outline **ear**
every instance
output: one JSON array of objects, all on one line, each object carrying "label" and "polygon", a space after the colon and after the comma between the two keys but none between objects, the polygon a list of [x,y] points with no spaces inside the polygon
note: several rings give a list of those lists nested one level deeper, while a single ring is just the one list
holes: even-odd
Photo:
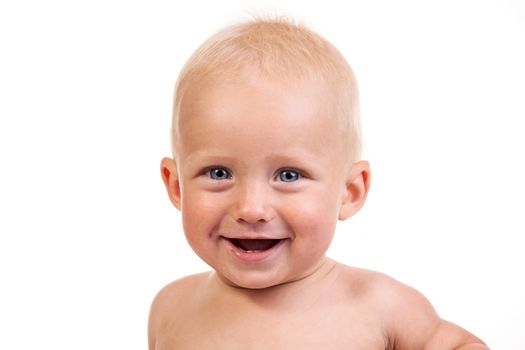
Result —
[{"label": "ear", "polygon": [[353,164],[349,172],[345,185],[345,190],[344,195],[339,212],[338,217],[339,220],[345,220],[352,216],[359,211],[364,204],[369,190],[370,182],[370,164],[366,161],[360,161]]},{"label": "ear", "polygon": [[168,158],[163,158],[161,162],[161,176],[164,183],[170,199],[173,204],[177,209],[181,210],[181,198],[180,183],[176,163],[174,159]]}]

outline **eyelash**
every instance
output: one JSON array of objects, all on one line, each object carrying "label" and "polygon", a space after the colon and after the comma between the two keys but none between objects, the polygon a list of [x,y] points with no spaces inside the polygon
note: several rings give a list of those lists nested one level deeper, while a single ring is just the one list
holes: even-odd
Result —
[{"label": "eyelash", "polygon": [[[303,173],[297,169],[291,168],[284,168],[278,170],[274,178],[276,181],[280,181],[286,183],[294,182],[299,180],[305,177]],[[231,172],[226,168],[218,166],[207,168],[203,173],[209,178],[216,181],[222,181],[227,180],[232,178]],[[292,173],[296,176],[291,179],[283,180],[283,174]],[[221,178],[215,178],[218,172],[222,172],[218,174],[224,176],[218,176]]]},{"label": "eyelash", "polygon": [[[291,168],[285,168],[279,170],[275,178],[277,180],[279,180],[286,183],[293,182],[300,180],[302,177],[303,179],[303,174],[299,171],[295,169]],[[285,174],[286,173],[294,173],[296,177],[295,179],[287,179],[290,181],[283,180],[283,174]]]},{"label": "eyelash", "polygon": [[[205,173],[210,179],[218,181],[222,181],[224,180],[231,179],[232,176],[230,171],[227,169],[223,167],[211,167],[207,169],[206,168]],[[223,174],[228,176],[227,177],[218,179],[214,178],[212,174],[215,172],[213,171],[220,171],[225,173]]]}]

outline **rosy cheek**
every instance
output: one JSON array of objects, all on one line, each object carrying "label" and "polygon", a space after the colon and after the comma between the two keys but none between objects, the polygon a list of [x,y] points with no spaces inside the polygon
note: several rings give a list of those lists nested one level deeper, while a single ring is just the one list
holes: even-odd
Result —
[{"label": "rosy cheek", "polygon": [[182,214],[185,231],[192,234],[205,235],[210,234],[211,230],[216,227],[224,212],[221,208],[221,202],[215,198],[205,195],[200,195],[197,193],[191,193],[193,194],[183,201]]},{"label": "rosy cheek", "polygon": [[327,235],[329,238],[333,233],[337,220],[337,216],[336,209],[332,203],[334,201],[320,200],[317,198],[312,198],[309,200],[298,201],[294,206],[293,217],[296,225],[302,227],[304,232],[308,232],[317,237],[311,237],[315,240],[326,240]]},{"label": "rosy cheek", "polygon": [[202,217],[206,215],[206,211],[195,204],[198,203],[198,199],[194,198],[189,199],[185,199],[183,202],[182,209],[181,208],[184,228],[186,233],[194,235],[199,231],[199,227],[198,223],[201,222]]}]

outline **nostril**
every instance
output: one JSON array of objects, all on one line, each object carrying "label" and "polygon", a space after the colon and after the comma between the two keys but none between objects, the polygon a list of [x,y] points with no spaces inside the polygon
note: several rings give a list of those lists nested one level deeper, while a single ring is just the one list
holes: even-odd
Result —
[{"label": "nostril", "polygon": [[250,224],[248,225],[262,224],[271,220],[271,217],[268,215],[263,214],[259,215],[255,215],[249,216],[245,215],[237,217],[237,222],[241,223],[242,224]]},{"label": "nostril", "polygon": [[232,208],[233,209],[232,216],[236,221],[245,223],[254,224],[259,222],[263,222],[271,220],[273,211],[269,202],[270,200],[265,188],[260,183],[253,183],[251,184],[246,184],[239,187],[235,197],[236,203]]},{"label": "nostril", "polygon": [[265,220],[265,212],[263,208],[259,206],[255,205],[248,205],[247,206],[245,202],[243,206],[237,208],[235,215],[237,221],[252,224]]}]

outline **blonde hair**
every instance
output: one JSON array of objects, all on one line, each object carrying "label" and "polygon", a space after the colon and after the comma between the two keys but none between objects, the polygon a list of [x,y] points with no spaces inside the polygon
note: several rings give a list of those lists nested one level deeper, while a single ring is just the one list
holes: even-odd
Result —
[{"label": "blonde hair", "polygon": [[171,134],[173,151],[175,156],[175,145],[178,135],[178,124],[180,109],[185,94],[192,85],[204,79],[214,78],[237,73],[247,67],[257,69],[263,74],[273,78],[293,80],[313,78],[323,80],[334,94],[335,108],[341,122],[341,127],[350,156],[354,160],[360,157],[361,149],[361,138],[357,84],[351,67],[340,52],[329,42],[318,34],[303,26],[285,18],[257,19],[229,26],[214,34],[199,47],[188,60],[183,67],[176,84],[173,108],[173,117]]}]

